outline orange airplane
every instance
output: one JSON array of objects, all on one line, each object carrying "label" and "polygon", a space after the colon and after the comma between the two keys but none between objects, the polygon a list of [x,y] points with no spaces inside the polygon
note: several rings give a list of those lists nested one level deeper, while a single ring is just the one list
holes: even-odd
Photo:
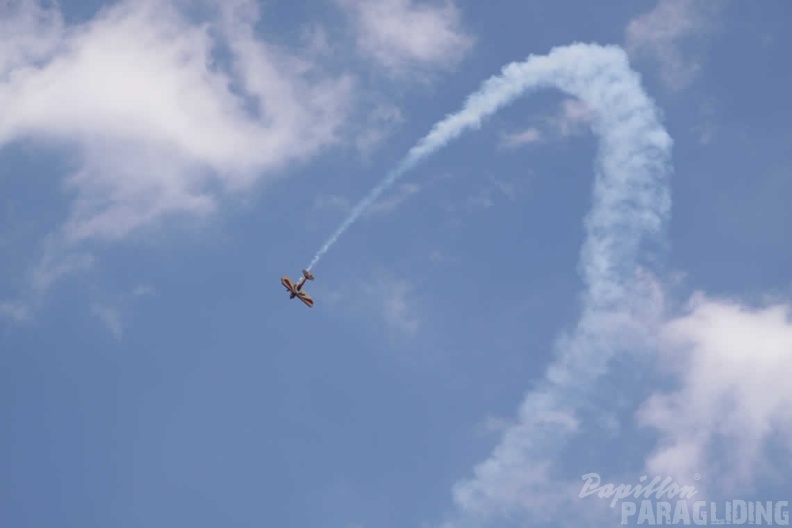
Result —
[{"label": "orange airplane", "polygon": [[306,280],[314,280],[314,277],[310,271],[306,270],[302,270],[303,277],[301,277],[298,283],[294,284],[289,278],[285,276],[281,278],[281,282],[286,289],[290,291],[290,299],[297,297],[309,307],[313,306],[314,302],[310,296],[305,292],[301,290]]}]

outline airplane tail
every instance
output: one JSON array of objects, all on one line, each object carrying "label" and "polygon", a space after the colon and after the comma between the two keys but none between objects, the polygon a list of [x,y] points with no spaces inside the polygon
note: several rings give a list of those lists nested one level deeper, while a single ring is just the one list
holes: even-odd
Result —
[{"label": "airplane tail", "polygon": [[313,274],[309,271],[305,269],[303,269],[302,272],[305,279],[310,280],[314,280],[314,278]]}]

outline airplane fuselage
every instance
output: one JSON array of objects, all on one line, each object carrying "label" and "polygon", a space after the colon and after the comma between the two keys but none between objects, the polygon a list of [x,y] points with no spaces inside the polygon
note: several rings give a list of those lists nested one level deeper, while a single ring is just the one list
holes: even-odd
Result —
[{"label": "airplane fuselage", "polygon": [[[303,286],[306,281],[306,277],[301,277],[300,279],[295,286],[296,291],[301,291]],[[297,296],[296,295],[295,293],[291,293],[290,295],[290,299],[292,299]]]}]

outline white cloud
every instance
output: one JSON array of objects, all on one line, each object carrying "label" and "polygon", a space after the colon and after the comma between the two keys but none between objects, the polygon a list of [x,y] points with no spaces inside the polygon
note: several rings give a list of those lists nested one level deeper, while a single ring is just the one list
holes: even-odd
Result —
[{"label": "white cloud", "polygon": [[17,68],[35,64],[50,55],[60,42],[63,30],[63,20],[59,11],[53,7],[47,8],[41,5],[35,0],[20,0],[14,1],[0,0],[0,82],[4,81],[9,72]]},{"label": "white cloud", "polygon": [[731,301],[712,299],[698,293],[691,300],[688,314],[679,317],[666,324],[663,333],[664,350],[659,359],[679,377],[679,387],[674,391],[654,393],[638,412],[641,423],[654,428],[661,434],[659,446],[647,461],[648,471],[688,477],[696,472],[708,474],[708,480],[725,486],[747,486],[770,463],[765,450],[771,440],[782,439],[787,448],[792,448],[792,388],[788,381],[792,366],[792,306],[785,304],[753,309]]},{"label": "white cloud", "polygon": [[317,195],[314,200],[314,208],[319,210],[348,211],[351,207],[351,203],[347,198],[334,194],[327,194],[323,193]]},{"label": "white cloud", "polygon": [[541,141],[542,136],[538,129],[532,127],[521,131],[502,135],[501,141],[501,145],[508,148],[513,148],[534,143]]},{"label": "white cloud", "polygon": [[[524,185],[519,181],[514,181],[489,175],[487,179],[487,183],[475,192],[467,197],[464,207],[467,212],[484,209],[488,209],[495,205],[497,198],[504,197],[513,201],[523,189]],[[460,209],[452,204],[446,204],[445,211],[452,213],[456,212]]]},{"label": "white cloud", "polygon": [[562,101],[559,108],[555,114],[542,119],[543,123],[542,129],[531,127],[519,132],[502,134],[500,145],[506,148],[514,148],[541,142],[551,138],[566,138],[580,134],[589,129],[594,117],[589,107],[580,99],[568,98]]},{"label": "white cloud", "polygon": [[301,32],[301,40],[304,44],[309,55],[313,57],[323,58],[329,56],[333,50],[331,39],[325,27],[317,24],[311,24],[304,27]]},{"label": "white cloud", "polygon": [[373,149],[380,145],[404,120],[401,110],[393,104],[379,103],[369,112],[363,129],[357,136],[355,142],[359,152],[364,156],[369,155]]},{"label": "white cloud", "polygon": [[421,190],[421,186],[414,183],[405,183],[398,186],[396,191],[372,204],[366,212],[367,215],[387,214],[393,212],[409,198],[417,193]]},{"label": "white cloud", "polygon": [[476,428],[479,433],[486,435],[494,433],[502,434],[504,432],[514,425],[513,420],[503,417],[487,416],[483,422],[479,424]]},{"label": "white cloud", "polygon": [[457,260],[452,256],[447,254],[443,251],[438,249],[433,249],[427,257],[428,262],[438,265],[443,265],[456,262]]},{"label": "white cloud", "polygon": [[558,115],[552,122],[557,131],[562,137],[566,137],[578,134],[592,123],[593,116],[588,106],[583,102],[577,99],[567,99],[562,102],[560,111]]},{"label": "white cloud", "polygon": [[0,317],[11,320],[17,323],[21,323],[30,320],[30,308],[22,303],[9,301],[4,301],[0,303]]},{"label": "white cloud", "polygon": [[123,335],[123,327],[119,311],[114,307],[98,303],[93,303],[91,308],[92,312],[108,329],[116,340],[120,340]]},{"label": "white cloud", "polygon": [[95,265],[95,258],[87,253],[61,252],[51,246],[46,250],[42,259],[39,263],[32,271],[30,279],[31,284],[36,294],[40,294],[45,291],[62,276],[90,269]]},{"label": "white cloud", "polygon": [[654,9],[630,21],[626,29],[626,47],[631,56],[638,58],[651,58],[659,63],[662,80],[673,89],[679,89],[689,84],[699,71],[700,67],[689,51],[681,49],[684,42],[692,37],[707,33],[712,28],[712,20],[719,6],[717,2],[698,2],[694,0],[659,0]]},{"label": "white cloud", "polygon": [[[375,202],[366,210],[365,215],[372,216],[390,214],[400,207],[404,202],[421,190],[421,186],[414,183],[405,183],[400,185],[392,192],[388,195]],[[314,208],[320,210],[328,210],[348,212],[352,209],[352,203],[348,198],[333,194],[321,194],[316,196],[314,203]]]},{"label": "white cloud", "polygon": [[718,112],[715,105],[714,100],[710,99],[703,102],[700,106],[698,119],[699,123],[693,127],[693,131],[698,135],[700,145],[706,145],[710,144],[717,133],[717,128],[715,123],[716,117]]},{"label": "white cloud", "polygon": [[147,285],[138,285],[132,290],[131,297],[136,298],[153,296],[157,295],[157,291],[154,287]]},{"label": "white cloud", "polygon": [[409,336],[416,334],[420,327],[420,323],[414,303],[412,286],[407,280],[380,278],[368,291],[381,302],[383,318],[387,325],[401,334]]},{"label": "white cloud", "polygon": [[91,312],[111,333],[116,340],[122,340],[125,327],[128,323],[133,306],[150,298],[158,295],[157,290],[152,286],[144,284],[139,284],[127,292],[110,296],[105,294],[95,287],[91,293],[92,299],[90,304]]},{"label": "white cloud", "polygon": [[[287,163],[305,160],[338,140],[338,130],[347,117],[352,86],[350,77],[329,75],[308,59],[270,46],[255,36],[253,28],[258,16],[256,4],[248,1],[225,2],[208,23],[193,22],[181,13],[176,2],[126,0],[102,11],[90,22],[64,28],[59,13],[28,0],[15,9],[0,3],[2,51],[0,63],[0,147],[18,139],[33,139],[42,149],[52,144],[69,146],[79,166],[66,180],[66,190],[75,197],[68,220],[57,232],[58,246],[67,254],[69,246],[93,239],[118,239],[139,228],[151,226],[170,215],[182,213],[205,215],[217,208],[217,191],[241,191],[264,179],[273,179]],[[50,253],[38,268],[44,284],[64,267]],[[219,63],[214,52],[219,45],[228,51],[229,65]]]},{"label": "white cloud", "polygon": [[[495,203],[494,198],[493,200],[491,189],[483,188],[477,192],[467,197],[466,206],[468,210],[483,209],[490,209]],[[448,207],[446,211],[452,211],[454,207]]]},{"label": "white cloud", "polygon": [[352,17],[356,26],[358,47],[361,53],[372,58],[393,74],[400,75],[415,69],[448,69],[454,67],[472,46],[473,40],[460,26],[460,13],[452,0],[431,3],[412,0],[335,0]]},{"label": "white cloud", "polygon": [[419,332],[424,315],[414,284],[409,280],[397,278],[385,270],[379,270],[367,277],[358,276],[336,290],[325,291],[322,295],[323,302],[338,306],[358,319],[362,318],[385,324],[384,328],[394,337],[412,337]]}]

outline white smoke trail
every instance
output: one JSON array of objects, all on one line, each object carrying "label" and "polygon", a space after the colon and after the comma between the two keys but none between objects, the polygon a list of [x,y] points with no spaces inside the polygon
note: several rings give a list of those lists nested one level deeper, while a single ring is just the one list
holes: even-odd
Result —
[{"label": "white smoke trail", "polygon": [[569,504],[559,497],[570,497],[565,483],[551,485],[552,461],[579,426],[577,413],[586,407],[611,359],[642,342],[662,309],[656,284],[648,274],[640,272],[642,244],[662,244],[671,202],[666,180],[669,173],[672,141],[660,123],[656,107],[642,89],[639,76],[630,69],[625,53],[620,48],[577,44],[552,50],[549,54],[505,67],[502,75],[487,84],[475,97],[496,99],[487,108],[497,108],[502,101],[533,87],[552,86],[579,98],[590,108],[594,117],[592,128],[600,138],[595,177],[592,208],[586,219],[586,235],[579,266],[586,288],[581,317],[574,331],[558,340],[554,359],[543,380],[523,401],[516,424],[507,429],[490,457],[475,468],[473,478],[455,484],[454,499],[457,509],[453,525],[483,526],[487,522],[510,517],[519,511],[546,516],[555,507],[567,513]]},{"label": "white smoke trail", "polygon": [[583,100],[593,114],[592,130],[601,138],[596,164],[592,208],[585,221],[586,235],[579,266],[586,288],[580,321],[572,332],[558,340],[554,360],[541,384],[525,396],[516,424],[508,429],[489,458],[474,469],[474,477],[454,486],[454,499],[457,509],[451,524],[482,526],[485,522],[521,511],[547,511],[553,504],[548,478],[552,459],[577,428],[577,411],[584,407],[613,356],[624,350],[629,339],[641,335],[652,322],[654,284],[640,275],[640,251],[643,243],[663,243],[670,202],[666,179],[670,169],[671,139],[662,127],[654,104],[644,92],[621,47],[575,44],[553,49],[547,56],[531,56],[525,61],[508,65],[467,99],[462,109],[436,124],[393,171],[359,203],[313,259],[312,266],[377,197],[424,158],[439,149],[467,129],[479,127],[483,119],[527,92],[551,86]]},{"label": "white smoke trail", "polygon": [[670,170],[671,139],[661,125],[656,107],[642,89],[638,75],[630,69],[626,54],[620,47],[579,44],[555,48],[547,56],[531,56],[527,60],[505,66],[500,75],[488,79],[477,92],[467,98],[462,109],[439,122],[355,208],[312,260],[312,266],[379,196],[410,169],[468,129],[480,127],[482,120],[525,93],[542,88],[557,88],[584,101],[593,114],[592,130],[600,137],[592,208],[586,219],[586,235],[579,266],[586,287],[581,318],[573,332],[558,341],[554,361],[541,384],[524,398],[516,424],[508,429],[489,459],[475,467],[475,477],[454,486],[454,500],[458,510],[453,525],[472,523],[477,526],[496,517],[534,508],[547,510],[554,497],[548,492],[550,459],[576,430],[576,412],[583,408],[614,355],[626,349],[624,342],[641,335],[652,320],[657,294],[653,281],[640,274],[641,243],[662,243],[670,205],[666,178]]},{"label": "white smoke trail", "polygon": [[460,135],[467,129],[480,127],[482,120],[521,95],[528,89],[540,86],[527,78],[521,78],[520,72],[516,70],[521,65],[516,63],[505,67],[501,76],[494,76],[483,83],[480,90],[468,97],[462,110],[445,118],[434,126],[431,131],[412,148],[398,166],[391,172],[356,205],[347,217],[316,254],[307,268],[309,271],[340,237],[381,194],[389,188],[401,177],[425,158],[432,154]]},{"label": "white smoke trail", "polygon": [[347,217],[316,254],[306,269],[310,271],[322,257],[338,239],[359,217],[359,216],[375,202],[377,198],[414,165],[419,160],[411,161],[409,154],[397,168],[390,173],[357,204]]}]

